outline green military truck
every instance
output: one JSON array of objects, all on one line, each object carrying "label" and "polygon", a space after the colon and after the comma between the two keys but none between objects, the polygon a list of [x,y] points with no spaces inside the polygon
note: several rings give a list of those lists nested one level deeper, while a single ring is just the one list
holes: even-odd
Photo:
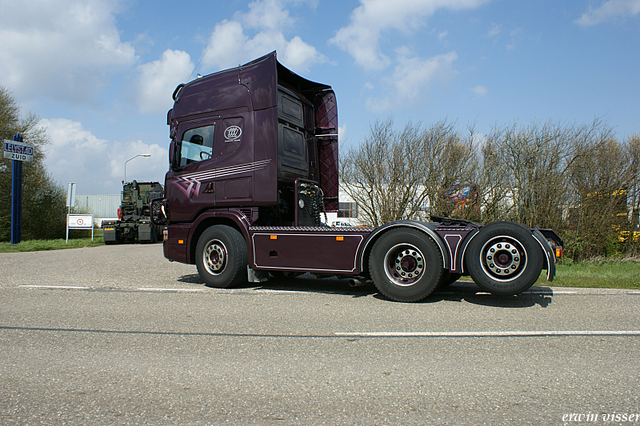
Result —
[{"label": "green military truck", "polygon": [[150,200],[163,197],[164,193],[163,186],[157,182],[139,182],[135,181],[123,184],[121,205],[118,211],[118,221],[105,221],[102,226],[104,234],[104,238],[105,244],[135,243],[137,241],[143,243],[154,243],[161,240],[161,230],[160,226],[152,224],[150,220]]}]

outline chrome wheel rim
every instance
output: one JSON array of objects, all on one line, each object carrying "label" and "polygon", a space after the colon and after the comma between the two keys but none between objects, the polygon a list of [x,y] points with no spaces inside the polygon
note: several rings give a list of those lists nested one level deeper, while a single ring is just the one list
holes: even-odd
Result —
[{"label": "chrome wheel rim", "polygon": [[501,235],[492,238],[485,243],[482,248],[480,254],[480,262],[485,273],[495,280],[505,282],[511,281],[519,277],[525,271],[528,258],[526,250],[519,241],[509,236]]},{"label": "chrome wheel rim", "polygon": [[409,286],[413,285],[421,279],[426,268],[424,255],[415,245],[404,243],[395,246],[388,250],[384,259],[386,277],[394,284],[400,286]]},{"label": "chrome wheel rim", "polygon": [[210,274],[215,275],[220,274],[226,267],[228,256],[226,246],[219,240],[211,240],[206,246],[203,252],[203,263],[206,269]]}]

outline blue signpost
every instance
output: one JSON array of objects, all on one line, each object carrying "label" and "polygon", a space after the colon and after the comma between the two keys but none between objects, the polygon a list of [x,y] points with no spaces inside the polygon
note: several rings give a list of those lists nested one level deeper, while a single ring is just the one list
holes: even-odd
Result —
[{"label": "blue signpost", "polygon": [[8,158],[12,159],[12,179],[11,202],[11,244],[18,244],[22,238],[22,163],[25,161],[32,161],[34,150],[34,146],[23,142],[23,138],[19,134],[13,135],[13,141],[3,140],[4,150],[4,158]]},{"label": "blue signpost", "polygon": [[[18,160],[12,160],[12,192],[11,196],[12,202],[11,231],[11,244],[17,244],[21,242],[22,234],[22,161]],[[13,141],[22,142],[23,138],[19,134],[13,135]]]}]

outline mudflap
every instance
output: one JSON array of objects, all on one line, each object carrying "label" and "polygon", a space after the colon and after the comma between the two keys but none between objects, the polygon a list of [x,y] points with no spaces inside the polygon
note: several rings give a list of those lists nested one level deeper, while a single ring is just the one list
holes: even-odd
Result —
[{"label": "mudflap", "polygon": [[268,272],[264,271],[258,271],[254,270],[248,266],[247,267],[247,274],[248,282],[251,283],[259,283],[268,281]]},{"label": "mudflap", "polygon": [[142,243],[149,243],[156,242],[154,237],[156,233],[155,230],[155,226],[147,223],[140,223],[138,227],[138,241]]},{"label": "mudflap", "polygon": [[103,228],[103,237],[105,244],[113,244],[117,243],[117,234],[116,230],[117,228],[113,225],[105,225]]},{"label": "mudflap", "polygon": [[545,261],[547,272],[547,280],[552,283],[556,273],[555,256],[550,244],[540,230],[537,227],[533,229],[533,235],[534,237],[540,245],[541,249],[545,256]]}]

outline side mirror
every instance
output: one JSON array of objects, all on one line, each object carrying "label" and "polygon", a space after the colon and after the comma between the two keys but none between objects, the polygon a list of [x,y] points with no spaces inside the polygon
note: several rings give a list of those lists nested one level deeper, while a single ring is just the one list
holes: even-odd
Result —
[{"label": "side mirror", "polygon": [[149,205],[150,213],[150,220],[152,224],[157,225],[167,225],[167,219],[165,207],[166,200],[163,198],[155,198],[150,201]]}]

